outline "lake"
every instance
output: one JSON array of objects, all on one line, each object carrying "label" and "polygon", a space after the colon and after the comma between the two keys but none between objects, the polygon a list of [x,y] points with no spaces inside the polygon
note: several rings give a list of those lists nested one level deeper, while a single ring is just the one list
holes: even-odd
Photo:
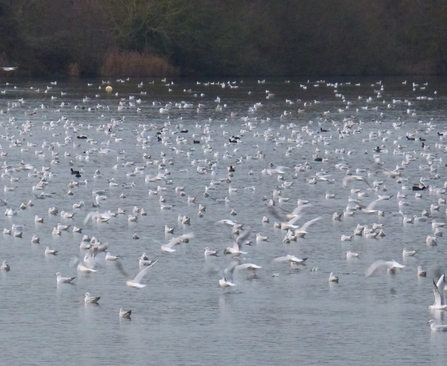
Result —
[{"label": "lake", "polygon": [[[0,229],[6,228],[0,248],[0,262],[6,260],[11,269],[0,273],[1,324],[0,347],[2,362],[26,365],[130,364],[189,365],[353,364],[420,364],[443,365],[447,362],[446,333],[430,331],[429,319],[445,324],[445,312],[428,310],[434,300],[433,283],[446,269],[446,246],[442,223],[446,223],[446,107],[447,85],[441,77],[353,78],[334,79],[154,80],[29,80],[9,78],[0,82],[1,165],[4,208]],[[87,260],[95,273],[79,272],[76,265],[89,250],[79,248],[84,235],[107,245],[111,255],[118,255],[120,266],[100,252]],[[301,237],[286,238],[286,231],[278,227],[298,205],[302,205],[291,224],[302,229],[305,222],[318,218]],[[232,226],[216,222],[225,219],[244,225],[239,231],[245,243],[238,259],[222,253],[233,245]],[[157,262],[141,280],[142,290],[126,286],[126,280],[140,272],[138,258],[144,253]],[[405,266],[392,276],[382,267],[367,278],[364,273],[376,260],[395,260]],[[191,233],[190,241],[170,246],[175,252],[163,252],[160,247],[175,237]],[[233,271],[234,286],[223,288],[218,285],[226,267]],[[274,260],[288,255],[307,259],[303,265],[291,266],[288,261]],[[55,273],[76,278],[72,284],[57,283]],[[426,245],[427,236],[435,236],[433,221],[438,224],[437,245]],[[84,293],[101,297],[98,304],[84,304]],[[133,310],[131,320],[118,317],[120,308]],[[235,265],[252,263],[263,267],[254,272]],[[219,256],[204,256],[205,247],[219,251]],[[353,235],[358,224],[366,226],[362,235]],[[57,255],[44,255],[45,247],[58,250]],[[346,259],[346,251],[360,253],[358,258]],[[418,265],[428,272],[426,277],[417,276]],[[403,256],[403,249],[418,251],[414,256]],[[328,281],[331,272],[338,276],[339,282]],[[378,198],[368,214],[362,211]],[[174,233],[165,233],[166,224]],[[412,190],[419,183],[423,190]],[[41,242],[31,243],[34,235]]]}]

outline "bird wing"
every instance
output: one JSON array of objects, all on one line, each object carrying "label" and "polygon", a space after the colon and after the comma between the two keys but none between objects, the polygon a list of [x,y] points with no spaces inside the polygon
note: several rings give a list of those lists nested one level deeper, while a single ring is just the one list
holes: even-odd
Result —
[{"label": "bird wing", "polygon": [[435,300],[434,305],[436,306],[440,306],[444,305],[443,297],[442,297],[437,285],[433,279],[433,284],[434,298]]},{"label": "bird wing", "polygon": [[156,264],[158,260],[155,260],[153,263],[141,270],[133,280],[133,282],[140,283],[141,280],[151,267]]},{"label": "bird wing", "polygon": [[238,264],[238,262],[232,262],[229,266],[224,269],[224,278],[228,281],[233,282],[233,273],[235,269]]},{"label": "bird wing", "polygon": [[305,232],[309,226],[322,219],[322,217],[320,216],[315,218],[311,220],[310,220],[302,225],[298,230],[300,232]]},{"label": "bird wing", "polygon": [[273,260],[275,262],[279,262],[288,261],[290,260],[290,256],[280,256],[282,257],[278,257]]},{"label": "bird wing", "polygon": [[382,260],[378,260],[371,264],[365,272],[365,277],[368,277],[375,273],[379,268],[387,267],[386,262]]},{"label": "bird wing", "polygon": [[368,204],[369,205],[365,208],[368,210],[373,210],[375,206],[378,202],[383,200],[383,197],[379,198],[375,200]]},{"label": "bird wing", "polygon": [[84,225],[86,225],[90,219],[91,218],[95,216],[98,216],[99,214],[99,212],[97,211],[93,211],[88,213],[84,220]]},{"label": "bird wing", "polygon": [[237,250],[241,250],[242,245],[245,239],[249,236],[251,231],[249,230],[245,230],[234,240],[233,244],[233,248]]},{"label": "bird wing", "polygon": [[443,273],[438,280],[436,284],[436,286],[439,288],[437,289],[441,288],[444,288],[443,284],[445,283],[445,276]]}]

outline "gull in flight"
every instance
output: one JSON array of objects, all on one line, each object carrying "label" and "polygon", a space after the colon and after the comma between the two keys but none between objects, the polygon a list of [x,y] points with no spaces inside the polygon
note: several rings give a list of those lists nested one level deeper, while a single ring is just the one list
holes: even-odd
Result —
[{"label": "gull in flight", "polygon": [[405,266],[393,260],[392,261],[376,260],[365,272],[365,277],[369,277],[377,271],[382,268],[386,268],[387,269],[387,273],[391,274],[395,274],[396,269],[400,269],[405,267]]},{"label": "gull in flight", "polygon": [[232,287],[236,286],[236,285],[233,280],[233,273],[237,265],[237,262],[233,262],[235,263],[230,264],[230,266],[224,269],[224,277],[218,280],[220,286],[224,288],[227,287]]},{"label": "gull in flight", "polygon": [[57,278],[57,283],[72,283],[73,280],[76,279],[76,276],[72,277],[62,277],[60,273],[61,272],[57,272],[56,274]]},{"label": "gull in flight", "polygon": [[437,283],[433,280],[434,303],[433,305],[429,306],[430,311],[431,310],[447,310],[447,304],[445,303],[444,290],[444,280],[445,276],[444,274],[438,279]]},{"label": "gull in flight", "polygon": [[271,175],[276,174],[282,175],[286,173],[286,170],[290,169],[290,168],[283,166],[279,166],[275,168],[271,168],[263,169],[262,172],[263,174],[267,174],[271,176]]},{"label": "gull in flight", "polygon": [[131,319],[132,310],[123,310],[123,308],[120,308],[119,312],[119,316],[120,318]]},{"label": "gull in flight", "polygon": [[295,256],[291,255],[288,255],[280,257],[274,259],[274,262],[281,262],[288,261],[290,264],[292,268],[296,268],[298,264],[304,264],[304,262],[309,258],[299,258]]},{"label": "gull in flight", "polygon": [[90,303],[94,304],[98,304],[98,302],[100,299],[100,297],[95,297],[91,296],[89,292],[86,292],[84,298],[85,305],[86,304]]},{"label": "gull in flight", "polygon": [[238,270],[243,269],[252,270],[254,276],[257,276],[256,270],[262,268],[261,266],[251,263],[243,263],[245,264],[240,264],[236,266],[237,271]]},{"label": "gull in flight", "polygon": [[[146,266],[137,274],[135,278],[127,280],[126,283],[127,286],[141,289],[142,288],[146,287],[146,284],[144,284],[140,283],[140,282],[144,276],[148,273],[149,269],[157,263],[157,259],[151,263],[151,264]],[[119,271],[126,277],[129,278],[129,276],[124,270],[121,263],[119,262],[115,262]]]},{"label": "gull in flight", "polygon": [[74,257],[70,262],[71,266],[73,266],[77,264],[77,270],[80,272],[89,273],[93,273],[98,271],[92,267],[94,267],[94,257],[90,257],[88,253],[84,256],[84,260],[82,262],[78,257]]},{"label": "gull in flight", "polygon": [[377,199],[368,204],[369,205],[363,208],[362,207],[362,212],[370,214],[379,214],[379,215],[383,213],[382,211],[374,209],[374,208],[378,202],[385,200],[383,199],[385,198],[381,197]]},{"label": "gull in flight", "polygon": [[[171,253],[177,251],[171,247],[178,245],[182,243],[188,243],[190,239],[194,237],[194,235],[191,231],[191,233],[184,234],[177,237],[173,238],[166,244],[162,244],[160,249],[164,252]],[[153,239],[153,240],[157,241],[154,239]]]},{"label": "gull in flight", "polygon": [[250,230],[246,230],[243,232],[237,237],[233,240],[233,245],[232,247],[228,247],[224,250],[223,254],[231,254],[235,256],[238,256],[242,254],[246,254],[248,253],[241,250],[245,239],[249,236],[250,232]]},{"label": "gull in flight", "polygon": [[97,211],[93,212],[88,213],[84,220],[84,225],[86,225],[91,218],[93,222],[100,223],[104,223],[108,222],[111,218],[116,216],[116,214],[110,211],[102,213],[100,213]]},{"label": "gull in flight", "polygon": [[352,182],[353,181],[362,181],[366,183],[369,187],[371,187],[367,180],[363,177],[356,175],[348,175],[343,178],[343,187],[346,187],[348,183]]},{"label": "gull in flight", "polygon": [[307,234],[307,228],[316,222],[317,222],[323,218],[320,216],[308,221],[305,223],[300,227],[294,231],[295,236],[302,238]]}]

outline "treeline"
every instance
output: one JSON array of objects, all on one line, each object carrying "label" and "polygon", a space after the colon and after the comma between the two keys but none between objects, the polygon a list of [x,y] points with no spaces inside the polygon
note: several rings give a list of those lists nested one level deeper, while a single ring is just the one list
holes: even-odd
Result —
[{"label": "treeline", "polygon": [[430,74],[445,74],[447,70],[447,0],[180,0],[0,0],[0,66],[19,66],[20,73],[31,75],[74,75],[164,76],[177,75],[230,76],[353,75]]}]

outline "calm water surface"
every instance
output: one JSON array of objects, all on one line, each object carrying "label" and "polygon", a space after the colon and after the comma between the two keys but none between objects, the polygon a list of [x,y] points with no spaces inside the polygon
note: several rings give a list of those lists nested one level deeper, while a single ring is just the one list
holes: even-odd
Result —
[{"label": "calm water surface", "polygon": [[[445,140],[438,133],[446,131],[446,83],[438,78],[405,78],[332,80],[283,80],[216,82],[189,80],[141,80],[109,81],[114,90],[108,94],[101,80],[82,81],[16,80],[1,81],[0,105],[2,184],[12,189],[0,193],[8,208],[18,211],[12,216],[1,216],[0,229],[22,224],[22,238],[4,234],[0,247],[0,260],[7,260],[12,270],[0,273],[1,324],[0,345],[2,364],[49,365],[108,364],[200,365],[343,364],[416,364],[446,365],[447,333],[431,333],[427,320],[445,321],[443,312],[430,312],[427,307],[433,303],[432,278],[446,269],[446,239],[440,235],[437,246],[427,246],[424,239],[433,233],[431,220],[446,222],[445,192],[440,190],[446,180]],[[144,252],[159,261],[142,281],[148,286],[140,290],[125,286],[126,279],[113,262],[105,262],[103,252],[96,257],[97,274],[78,273],[72,259],[86,253],[78,248],[84,233],[108,243],[110,252],[120,256],[123,268],[133,277],[139,272],[138,257]],[[262,265],[256,276],[243,270],[234,272],[236,287],[222,290],[217,283],[232,259],[225,255],[204,258],[204,247],[222,251],[232,243],[230,227],[215,224],[220,219],[233,219],[250,229],[251,246],[245,246],[241,262]],[[321,220],[308,228],[306,237],[284,244],[285,232],[273,226],[279,215],[293,211],[299,199],[310,201],[298,225],[321,215]],[[335,222],[331,215],[344,210],[352,198],[366,206],[380,195],[393,195],[376,206],[385,216],[358,211]],[[395,259],[406,266],[393,277],[382,271],[365,279],[364,272],[376,259]],[[383,223],[384,238],[371,239],[355,235],[351,241],[340,241],[341,235],[352,235],[357,223],[370,226]],[[195,233],[191,242],[175,246],[176,253],[162,253],[159,244],[187,232]],[[89,211],[116,212],[119,207],[127,212],[104,223],[83,222]],[[288,254],[309,258],[298,270],[272,259]],[[345,162],[351,173],[366,177],[372,188],[360,181],[342,185],[346,171],[335,166]],[[401,214],[419,216],[427,209],[429,219],[404,226]],[[431,187],[416,198],[412,188],[423,176]],[[73,285],[56,284],[55,272],[77,277]],[[261,173],[271,164],[290,168],[281,176]],[[277,215],[266,207],[276,189],[285,202],[276,202]],[[83,297],[86,291],[101,298],[98,306],[84,304]],[[148,212],[129,224],[127,217],[135,206]],[[76,214],[72,220],[48,213],[49,207]],[[95,190],[107,190],[99,207],[92,207]],[[37,184],[45,167],[47,184],[43,191],[31,189]],[[133,310],[132,320],[118,318],[119,307]],[[168,170],[166,179],[150,183],[145,178]],[[58,222],[72,226],[60,235],[51,234]],[[400,166],[400,181],[383,173]],[[419,250],[415,257],[402,258],[402,249]],[[429,270],[427,278],[416,277],[416,266]],[[346,260],[347,250],[360,253],[360,259]],[[56,256],[44,256],[46,246],[60,251]],[[339,276],[339,283],[328,283],[330,271]],[[190,226],[179,222],[178,215],[190,217]],[[198,204],[207,206],[203,217],[198,217]],[[164,198],[170,209],[160,209],[160,195]],[[174,235],[164,233],[165,224],[175,228]],[[79,180],[70,174],[70,167],[81,172]],[[256,244],[257,232],[269,238]],[[83,234],[72,233],[73,226],[83,227]],[[231,136],[241,136],[237,144],[228,143]],[[34,223],[35,214],[44,218],[44,223]],[[40,244],[30,243],[33,235],[40,237]],[[326,179],[309,184],[318,174]],[[67,194],[71,182],[80,182],[71,189],[73,195]],[[85,202],[84,207],[73,209],[73,203]],[[227,181],[229,165],[236,170]],[[32,199],[34,206],[19,207]],[[174,188],[184,187],[185,197]],[[165,190],[149,196],[159,186]],[[213,187],[204,198],[205,186]],[[25,163],[33,166],[31,170],[22,169]],[[327,200],[326,193],[335,194],[335,198]],[[119,186],[108,186],[112,178]],[[407,140],[406,135],[417,137],[415,141]],[[93,177],[98,168],[102,176]],[[162,142],[156,141],[160,130]],[[383,152],[373,152],[380,145]]]}]

